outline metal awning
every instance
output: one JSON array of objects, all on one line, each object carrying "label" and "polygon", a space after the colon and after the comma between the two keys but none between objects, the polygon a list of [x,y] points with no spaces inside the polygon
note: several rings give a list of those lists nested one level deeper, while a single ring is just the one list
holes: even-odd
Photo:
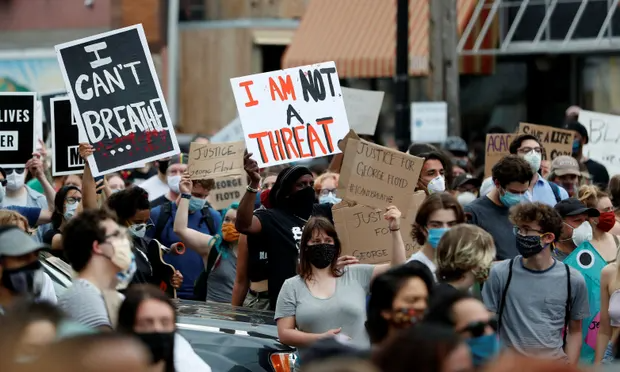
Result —
[{"label": "metal awning", "polygon": [[[620,21],[619,0],[478,0],[471,18],[464,30],[458,45],[458,53],[463,56],[577,53],[620,51]],[[496,20],[499,24],[499,39],[491,45],[485,42],[487,33],[494,32],[491,24]],[[482,28],[478,28],[483,17],[485,19]],[[472,35],[477,35],[472,43]]]}]

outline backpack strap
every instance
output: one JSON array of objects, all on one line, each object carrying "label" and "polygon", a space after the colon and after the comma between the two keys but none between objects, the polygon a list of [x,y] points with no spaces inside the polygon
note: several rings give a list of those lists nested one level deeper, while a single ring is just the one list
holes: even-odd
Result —
[{"label": "backpack strap", "polygon": [[566,346],[569,321],[570,321],[571,301],[571,287],[570,268],[568,265],[564,264],[566,269],[567,279],[567,292],[568,294],[565,307],[565,327],[563,337],[563,348],[567,347]]},{"label": "backpack strap", "polygon": [[559,186],[555,183],[550,181],[548,181],[549,184],[555,197],[556,203],[558,203],[562,200],[561,198]]},{"label": "backpack strap", "polygon": [[513,266],[515,259],[516,258],[512,258],[509,263],[509,271],[505,286],[504,287],[502,294],[499,311],[498,312],[498,329],[497,331],[498,335],[501,329],[502,322],[502,318],[504,311],[507,295],[507,291],[511,281],[513,272]]},{"label": "backpack strap", "polygon": [[171,217],[172,213],[172,206],[170,200],[161,205],[160,209],[160,213],[156,222],[154,235],[153,239],[161,241],[161,235],[169,218]]},{"label": "backpack strap", "polygon": [[209,230],[209,234],[213,236],[215,236],[218,232],[216,227],[215,224],[213,216],[209,210],[213,208],[211,206],[207,201],[205,205],[202,209],[200,214],[202,214],[201,223],[204,222]]}]

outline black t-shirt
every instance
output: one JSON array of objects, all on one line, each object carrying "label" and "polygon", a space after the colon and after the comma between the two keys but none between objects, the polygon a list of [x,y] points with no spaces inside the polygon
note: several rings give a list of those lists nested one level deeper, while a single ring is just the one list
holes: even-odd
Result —
[{"label": "black t-shirt", "polygon": [[510,259],[518,255],[516,244],[516,239],[513,229],[513,225],[509,220],[509,208],[497,205],[486,196],[482,196],[464,207],[468,223],[478,226],[488,232],[493,237],[496,248],[496,260]]},{"label": "black t-shirt", "polygon": [[260,235],[247,235],[248,255],[248,277],[251,282],[259,282],[268,279],[268,264],[267,243],[260,239]]},{"label": "black t-shirt", "polygon": [[152,267],[148,259],[146,254],[147,250],[147,244],[145,239],[141,238],[133,237],[133,252],[135,256],[137,269],[132,279],[130,284],[160,284],[154,279]]},{"label": "black t-shirt", "polygon": [[56,234],[61,234],[60,230],[55,228],[49,230],[44,233],[42,239],[44,244],[50,245],[51,246],[53,238]]},{"label": "black t-shirt", "polygon": [[610,178],[606,167],[599,163],[593,160],[589,159],[584,162],[589,172],[592,177],[592,182],[603,189],[607,188]]},{"label": "black t-shirt", "polygon": [[[266,249],[268,258],[268,288],[270,304],[270,309],[275,310],[278,295],[285,280],[297,275],[297,269],[299,250],[299,246],[305,221],[282,209],[259,209],[254,212],[256,216],[260,221],[262,226],[262,231],[257,237]],[[333,222],[331,218],[331,204],[315,204],[313,212],[313,216],[322,216],[329,219]]]}]

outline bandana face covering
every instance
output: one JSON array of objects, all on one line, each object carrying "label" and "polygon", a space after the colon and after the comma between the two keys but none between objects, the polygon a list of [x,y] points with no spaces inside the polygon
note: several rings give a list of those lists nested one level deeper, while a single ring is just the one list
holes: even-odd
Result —
[{"label": "bandana face covering", "polygon": [[236,229],[234,224],[230,222],[226,222],[222,224],[222,237],[225,241],[230,242],[234,242],[238,241],[240,234]]},{"label": "bandana face covering", "polygon": [[15,269],[3,269],[2,278],[1,278],[3,286],[13,293],[19,295],[31,295],[36,298],[41,294],[44,282],[44,277],[41,264],[38,260],[28,265]]},{"label": "bandana face covering", "polygon": [[295,215],[300,218],[307,219],[311,216],[313,208],[315,201],[315,193],[313,187],[306,187],[292,194],[288,197],[287,204],[288,204],[287,208]]},{"label": "bandana face covering", "polygon": [[596,227],[602,231],[607,232],[608,232],[612,229],[615,224],[615,214],[612,210],[608,212],[601,212]]}]

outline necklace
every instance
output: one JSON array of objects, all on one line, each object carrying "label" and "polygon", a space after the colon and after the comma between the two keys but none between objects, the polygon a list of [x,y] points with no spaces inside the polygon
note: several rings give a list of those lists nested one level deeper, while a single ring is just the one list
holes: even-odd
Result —
[{"label": "necklace", "polygon": [[308,219],[305,219],[296,215],[297,214],[293,214],[293,216],[299,219],[304,222],[304,224],[308,222]]}]

